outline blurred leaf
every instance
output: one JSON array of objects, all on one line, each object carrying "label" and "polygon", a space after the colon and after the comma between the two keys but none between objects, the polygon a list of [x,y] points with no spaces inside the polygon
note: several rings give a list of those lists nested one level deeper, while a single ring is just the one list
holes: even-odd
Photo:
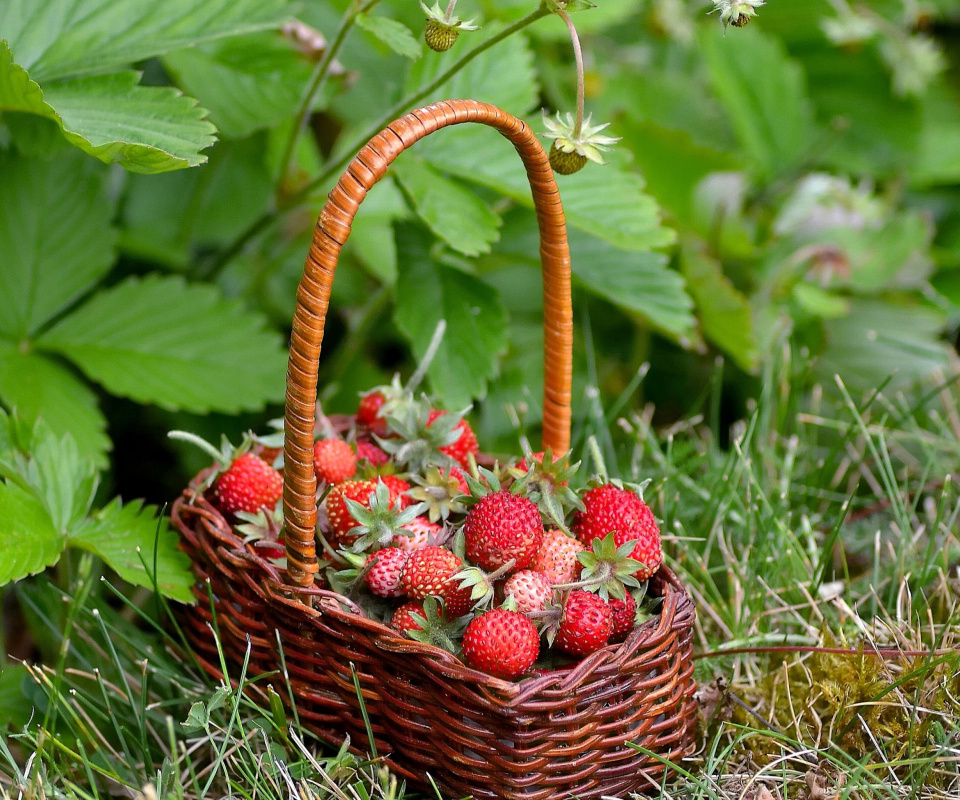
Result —
[{"label": "blurred leaf", "polygon": [[795,165],[813,143],[814,131],[811,106],[807,97],[802,70],[788,57],[779,41],[753,28],[739,30],[736,37],[725,37],[720,25],[702,28],[701,43],[716,93],[726,109],[744,150],[761,175],[769,176]]},{"label": "blurred leaf", "polygon": [[4,297],[4,311],[0,316],[0,336],[19,341],[28,337],[53,316],[79,297],[107,272],[114,259],[113,247],[115,235],[110,223],[112,212],[97,165],[73,152],[66,152],[55,160],[43,161],[0,155],[0,209],[0,297]]},{"label": "blurred leaf", "polygon": [[941,312],[929,307],[894,301],[856,299],[851,301],[851,313],[846,317],[825,321],[826,348],[816,366],[816,372],[831,387],[834,373],[841,375],[847,387],[860,393],[874,389],[893,374],[892,388],[903,388],[930,376],[934,371],[948,368],[952,349],[938,339],[945,325],[945,317]]},{"label": "blurred leaf", "polygon": [[428,372],[433,389],[448,408],[458,410],[486,394],[488,380],[496,376],[499,357],[507,346],[505,315],[494,290],[478,278],[434,261],[429,254],[433,241],[428,232],[411,223],[398,223],[396,227],[398,247],[398,274],[395,316],[396,324],[411,340],[415,357],[422,358],[440,319],[446,320],[446,333]]},{"label": "blurred leaf", "polygon": [[140,74],[128,71],[45,84],[43,91],[12,58],[12,52],[0,41],[0,111],[26,112],[50,119],[59,126],[70,143],[107,163],[117,163],[134,172],[159,172],[199,164],[207,159],[199,153],[214,143],[214,127],[203,119],[206,112],[192,99],[169,87],[147,87],[139,85]]},{"label": "blurred leaf", "polygon": [[911,171],[912,182],[921,185],[960,182],[960,96],[941,80],[931,86],[921,99],[922,125],[920,132],[918,158]]},{"label": "blurred leaf", "polygon": [[314,66],[293,45],[275,33],[257,33],[169,53],[163,59],[164,66],[182,89],[199,100],[210,112],[210,118],[224,137],[241,138],[260,128],[273,127],[294,114]]},{"label": "blurred leaf", "polygon": [[805,282],[800,282],[793,286],[791,293],[794,300],[807,312],[817,317],[826,318],[836,318],[846,316],[850,311],[850,304],[847,299],[825,290],[813,284]]},{"label": "blurred leaf", "polygon": [[20,730],[29,724],[33,707],[24,690],[24,681],[32,682],[27,673],[26,666],[21,663],[7,663],[0,671],[0,730],[10,728]]},{"label": "blurred leaf", "polygon": [[192,0],[44,0],[6,0],[0,7],[0,29],[20,63],[38,81],[43,82],[69,76],[98,72],[140,61],[173,50],[224,37],[278,26],[286,17],[287,0],[205,0],[202,4]]},{"label": "blurred leaf", "polygon": [[444,240],[453,248],[466,255],[476,255],[489,252],[491,243],[497,240],[499,227],[501,223],[500,217],[490,210],[476,195],[454,182],[447,179],[420,159],[410,157],[396,161],[392,169],[413,205],[418,215],[436,235]]},{"label": "blurred leaf", "polygon": [[156,582],[161,593],[180,602],[191,603],[195,600],[190,589],[194,581],[189,559],[178,547],[176,533],[169,528],[164,518],[158,518],[156,508],[137,501],[122,504],[118,498],[86,519],[69,537],[69,544],[92,552],[101,558],[126,581],[135,585],[153,588],[154,546],[156,541]]},{"label": "blurred leaf", "polygon": [[101,468],[107,465],[106,455],[112,445],[106,431],[107,422],[99,408],[96,394],[68,369],[43,355],[32,351],[23,352],[14,345],[0,342],[0,400],[9,408],[15,408],[21,418],[32,422],[41,416],[58,437],[70,431],[82,454],[92,456],[96,465]]},{"label": "blurred leaf", "polygon": [[13,483],[0,483],[0,540],[4,545],[0,550],[0,586],[40,572],[58,562],[62,551],[64,540],[63,534],[57,530],[41,502],[35,497]]},{"label": "blurred leaf", "polygon": [[286,358],[278,334],[265,330],[263,318],[245,311],[238,303],[224,300],[215,288],[205,285],[187,285],[181,279],[150,276],[143,279],[130,279],[101,293],[39,338],[37,346],[61,353],[77,363],[90,379],[101,383],[112,393],[172,409],[236,411],[260,408],[266,401],[278,401],[283,398]]},{"label": "blurred leaf", "polygon": [[383,16],[372,16],[361,13],[356,16],[356,25],[372,34],[396,53],[414,60],[420,57],[423,49],[421,43],[403,23]]},{"label": "blurred leaf", "polygon": [[745,371],[754,371],[758,365],[759,357],[749,301],[734,286],[724,274],[721,264],[702,251],[694,244],[688,243],[683,249],[680,261],[683,273],[687,280],[687,286],[696,303],[703,336],[732,358]]}]

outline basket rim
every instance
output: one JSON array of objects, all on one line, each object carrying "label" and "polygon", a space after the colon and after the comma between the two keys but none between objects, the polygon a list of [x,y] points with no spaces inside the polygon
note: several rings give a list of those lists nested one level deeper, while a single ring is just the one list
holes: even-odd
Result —
[{"label": "basket rim", "polygon": [[[473,669],[455,655],[437,646],[404,637],[384,623],[364,615],[359,606],[347,597],[329,589],[300,587],[287,579],[287,570],[256,553],[254,548],[235,533],[228,520],[200,489],[203,480],[216,466],[211,466],[197,474],[174,504],[169,513],[174,524],[181,532],[185,524],[179,519],[184,505],[193,508],[207,523],[206,527],[228,562],[244,571],[246,583],[266,602],[311,619],[327,615],[342,623],[362,630],[377,648],[392,654],[406,653],[434,664],[445,677],[483,687],[495,694],[504,707],[515,707],[547,690],[569,691],[602,668],[620,668],[632,658],[641,647],[652,646],[665,639],[682,618],[693,613],[693,600],[674,572],[665,564],[649,579],[662,605],[650,618],[632,630],[624,642],[610,644],[577,661],[510,681]],[[252,579],[251,571],[262,572],[259,580]]]}]

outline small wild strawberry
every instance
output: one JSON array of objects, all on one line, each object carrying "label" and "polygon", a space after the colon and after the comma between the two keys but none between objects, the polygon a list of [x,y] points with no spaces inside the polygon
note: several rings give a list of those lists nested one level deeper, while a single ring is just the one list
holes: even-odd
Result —
[{"label": "small wild strawberry", "polygon": [[412,599],[421,599],[431,596],[443,599],[456,590],[458,585],[450,579],[464,566],[461,559],[451,551],[443,547],[434,545],[410,553],[401,575],[401,586],[405,594]]},{"label": "small wild strawberry", "polygon": [[264,507],[272,509],[280,498],[283,491],[283,477],[262,459],[250,452],[246,452],[235,459],[230,465],[216,480],[215,491],[221,510],[233,514],[244,512],[254,514]]},{"label": "small wild strawberry", "polygon": [[607,645],[612,633],[612,609],[608,603],[595,594],[580,590],[571,592],[563,608],[563,616],[554,643],[556,647],[571,655],[584,656]]},{"label": "small wild strawberry", "polygon": [[580,122],[579,128],[572,114],[568,113],[563,117],[558,113],[556,121],[544,117],[544,124],[547,129],[545,136],[554,139],[549,156],[549,161],[555,172],[562,175],[572,174],[580,170],[589,159],[599,164],[605,163],[599,151],[609,150],[619,139],[600,134],[607,124],[595,126],[591,124],[589,116]]},{"label": "small wild strawberry", "polygon": [[358,441],[356,445],[356,455],[357,461],[367,461],[374,468],[378,467],[386,463],[389,459],[386,453],[374,444],[370,442],[362,441]]},{"label": "small wild strawberry", "polygon": [[357,423],[378,436],[384,437],[388,435],[387,420],[379,415],[386,398],[382,391],[376,390],[362,396],[355,416]]},{"label": "small wild strawberry", "polygon": [[[469,467],[469,458],[471,454],[475,457],[479,451],[477,438],[469,423],[466,419],[461,419],[454,429],[460,432],[459,437],[451,444],[439,448],[440,452],[444,453],[452,458],[465,468]],[[434,409],[429,412],[428,427],[439,417],[449,413],[438,409]]]},{"label": "small wild strawberry", "polygon": [[569,175],[580,171],[586,164],[588,160],[587,156],[577,152],[575,150],[565,151],[554,141],[551,146],[549,153],[549,162],[554,172],[563,175]]},{"label": "small wild strawberry", "polygon": [[425,517],[420,516],[400,527],[409,534],[401,532],[394,535],[390,546],[409,552],[422,549],[430,545],[439,543],[439,539],[444,534],[441,526],[432,522]]},{"label": "small wild strawberry", "polygon": [[497,608],[479,615],[469,623],[463,637],[463,655],[470,666],[485,673],[508,680],[513,680],[519,677],[531,667],[539,654],[539,635],[533,622],[520,612]]},{"label": "small wild strawberry", "polygon": [[400,576],[408,558],[408,553],[398,548],[384,548],[369,554],[366,561],[367,570],[364,576],[364,580],[367,586],[373,594],[379,597],[400,597],[405,594],[400,586]]},{"label": "small wild strawberry", "polygon": [[457,17],[444,12],[437,2],[432,8],[428,8],[422,1],[421,6],[426,15],[426,25],[424,35],[425,41],[432,50],[442,52],[449,50],[455,43],[461,30],[469,31],[476,30],[478,26],[463,22]]},{"label": "small wild strawberry", "polygon": [[612,629],[610,642],[622,642],[633,629],[636,611],[636,602],[631,594],[626,593],[624,599],[620,600],[612,597],[608,600],[612,613]]},{"label": "small wild strawberry", "polygon": [[357,459],[352,449],[348,443],[340,439],[322,439],[314,443],[314,469],[318,479],[325,481],[330,484],[340,483],[354,476],[357,466]]},{"label": "small wild strawberry", "polygon": [[544,610],[548,600],[553,596],[553,589],[545,577],[541,574],[529,569],[523,569],[513,574],[504,583],[503,588],[504,596],[512,596],[516,604],[516,610],[525,614]]},{"label": "small wild strawberry", "polygon": [[485,570],[496,570],[512,559],[515,563],[512,569],[516,571],[529,565],[541,545],[544,531],[539,509],[529,498],[503,491],[499,491],[481,498],[469,511],[463,527],[467,558]]},{"label": "small wild strawberry", "polygon": [[[357,534],[352,536],[349,532],[360,525],[351,512],[347,503],[348,499],[356,502],[369,509],[371,505],[371,497],[375,496],[378,486],[377,480],[349,480],[333,486],[325,501],[332,543],[348,546],[354,544],[358,538]],[[392,508],[397,503],[399,496],[394,490],[389,489],[389,504]]]},{"label": "small wild strawberry", "polygon": [[402,634],[407,634],[413,631],[418,631],[422,629],[419,621],[413,617],[414,614],[424,619],[424,609],[423,602],[418,600],[406,603],[398,607],[394,612],[390,620],[390,625],[393,629]]},{"label": "small wild strawberry", "polygon": [[585,550],[583,543],[569,536],[558,530],[545,531],[542,543],[534,558],[529,565],[531,569],[543,574],[551,586],[559,584],[571,583],[579,577],[582,567],[577,555]]}]

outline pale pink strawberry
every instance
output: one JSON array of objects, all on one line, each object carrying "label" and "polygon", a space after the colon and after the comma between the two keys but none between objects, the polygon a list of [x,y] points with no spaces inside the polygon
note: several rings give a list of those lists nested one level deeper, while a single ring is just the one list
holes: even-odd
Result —
[{"label": "pale pink strawberry", "polygon": [[411,531],[410,535],[395,534],[391,542],[391,546],[408,552],[423,549],[429,545],[438,543],[443,530],[439,524],[432,523],[425,517],[417,517],[410,522],[401,526],[405,530]]},{"label": "pale pink strawberry", "polygon": [[371,442],[363,441],[358,441],[356,445],[356,457],[358,461],[367,461],[372,467],[378,467],[386,463],[389,459],[388,455],[380,448]]},{"label": "pale pink strawberry", "polygon": [[582,542],[569,536],[558,530],[545,531],[542,543],[529,567],[543,575],[551,585],[565,584],[573,582],[579,578],[582,566],[577,557],[578,553],[587,551]]},{"label": "pale pink strawberry", "polygon": [[552,596],[553,590],[550,584],[543,575],[530,569],[524,569],[513,574],[506,580],[503,586],[504,597],[512,596],[516,604],[516,610],[526,614],[544,610],[548,601]]},{"label": "pale pink strawberry", "polygon": [[369,569],[364,576],[364,580],[367,586],[374,595],[386,598],[403,596],[404,592],[400,585],[400,578],[409,554],[398,548],[386,548],[367,555],[366,565]]}]

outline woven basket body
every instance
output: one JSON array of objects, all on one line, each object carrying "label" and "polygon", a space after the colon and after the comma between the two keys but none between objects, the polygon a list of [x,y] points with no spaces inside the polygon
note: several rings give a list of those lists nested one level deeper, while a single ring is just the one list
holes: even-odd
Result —
[{"label": "woven basket body", "polygon": [[[650,593],[663,599],[657,615],[632,632],[625,643],[609,646],[570,666],[509,683],[475,671],[444,650],[397,636],[390,628],[367,618],[347,600],[315,583],[315,481],[312,458],[317,366],[329,292],[338,255],[360,201],[402,150],[439,128],[462,122],[480,122],[496,128],[515,144],[529,176],[540,227],[544,282],[545,366],[544,445],[563,453],[569,444],[571,322],[569,264],[562,207],[545,153],[524,123],[489,105],[462,100],[442,102],[404,116],[372,140],[352,162],[321,213],[298,295],[288,374],[284,481],[287,568],[283,569],[257,555],[199,490],[201,474],[175,503],[171,515],[197,575],[197,605],[182,612],[185,628],[198,657],[210,673],[220,676],[220,660],[210,630],[215,623],[235,681],[245,661],[247,678],[287,668],[301,722],[327,742],[339,744],[348,735],[356,750],[385,757],[394,771],[419,787],[429,787],[428,774],[448,796],[537,800],[549,798],[616,796],[657,786],[666,760],[674,760],[692,751],[695,714],[692,652],[693,603],[666,567],[650,580]],[[370,742],[357,691],[358,683],[374,740]],[[282,676],[272,681],[281,697],[286,694]]]}]

